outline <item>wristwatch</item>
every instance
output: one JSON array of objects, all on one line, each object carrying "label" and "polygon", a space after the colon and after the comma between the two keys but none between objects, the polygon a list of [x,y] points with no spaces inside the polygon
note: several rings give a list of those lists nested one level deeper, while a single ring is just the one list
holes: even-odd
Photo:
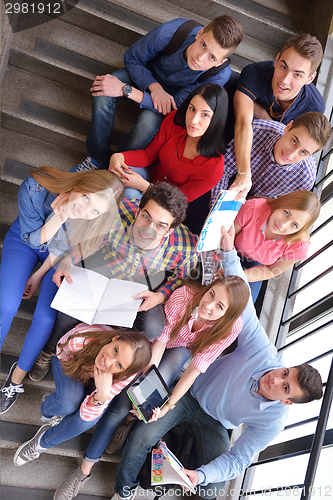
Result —
[{"label": "wristwatch", "polygon": [[129,97],[130,93],[131,95],[132,90],[132,86],[128,84],[125,84],[123,88],[123,96],[125,97]]},{"label": "wristwatch", "polygon": [[95,406],[103,406],[105,402],[105,401],[103,402],[95,399],[95,397],[96,393],[94,393],[92,400],[92,404]]},{"label": "wristwatch", "polygon": [[169,401],[166,403],[166,405],[170,411],[174,409],[176,405],[177,404],[170,404]]}]

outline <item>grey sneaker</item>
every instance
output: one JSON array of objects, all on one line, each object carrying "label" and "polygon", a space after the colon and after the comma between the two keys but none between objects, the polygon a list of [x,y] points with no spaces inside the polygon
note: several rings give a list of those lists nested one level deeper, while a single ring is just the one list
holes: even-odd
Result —
[{"label": "grey sneaker", "polygon": [[3,414],[8,411],[11,407],[15,403],[19,393],[24,393],[23,384],[14,384],[12,381],[12,374],[17,365],[16,361],[11,367],[9,373],[5,382],[0,391],[0,404],[1,402],[0,414]]},{"label": "grey sneaker", "polygon": [[26,442],[21,445],[16,452],[14,456],[14,464],[17,466],[22,466],[31,461],[39,458],[40,454],[47,450],[40,447],[39,443],[42,436],[48,429],[52,428],[52,425],[46,424],[39,429],[33,438]]},{"label": "grey sneaker", "polygon": [[110,442],[106,448],[106,452],[111,455],[115,453],[122,448],[135,422],[137,422],[137,419],[130,421],[126,417],[116,430]]},{"label": "grey sneaker", "polygon": [[80,467],[78,467],[68,476],[62,484],[56,491],[54,495],[53,500],[71,500],[76,497],[83,483],[91,477],[91,475],[87,476],[82,472]]},{"label": "grey sneaker", "polygon": [[32,381],[39,382],[45,377],[49,370],[51,363],[52,358],[52,354],[47,353],[42,350],[38,356],[32,368],[29,372],[29,377]]}]

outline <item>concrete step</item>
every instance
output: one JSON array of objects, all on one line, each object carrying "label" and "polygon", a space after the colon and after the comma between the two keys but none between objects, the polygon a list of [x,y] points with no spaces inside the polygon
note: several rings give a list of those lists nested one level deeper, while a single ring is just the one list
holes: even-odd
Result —
[{"label": "concrete step", "polygon": [[76,89],[81,92],[90,95],[89,88],[96,74],[105,74],[123,66],[123,55],[127,47],[115,42],[96,35],[59,20],[57,23],[52,22],[24,31],[15,33],[9,59],[9,65],[26,70]]},{"label": "concrete step", "polygon": [[[5,80],[3,94],[7,95],[2,104],[2,127],[45,141],[57,146],[86,155],[85,142],[91,115],[91,97],[37,75],[10,66]],[[138,112],[137,108],[132,101],[122,101],[119,106],[120,110],[115,120],[115,130],[112,139],[117,146],[128,132],[133,122],[132,117],[134,111]]]},{"label": "concrete step", "polygon": [[[82,162],[88,154],[85,150],[82,153],[70,150],[27,135],[18,133],[17,131],[6,128],[2,128],[1,135],[1,149],[0,156],[1,176],[2,180],[6,180],[8,183],[3,185],[3,192],[7,191],[9,182],[19,184],[30,174],[30,171],[42,165],[55,167],[60,170],[66,171]],[[15,205],[15,212],[17,212],[17,193],[13,192],[14,197],[13,202]],[[13,144],[20,144],[20,148],[13,148]],[[10,222],[14,220],[15,216]]]},{"label": "concrete step", "polygon": [[[31,489],[38,491],[46,490],[45,493],[40,493],[40,496],[31,496],[34,500],[39,499],[44,500],[48,498],[53,498],[54,491],[61,485],[64,480],[74,469],[80,465],[81,461],[79,456],[75,457],[61,456],[55,454],[50,451],[40,455],[39,459],[19,468],[14,465],[13,460],[16,449],[16,445],[11,449],[2,449],[2,470],[1,479],[2,485],[19,488],[24,488],[24,495],[16,496],[15,499],[27,499],[26,493]],[[91,479],[85,482],[81,489],[80,493],[76,498],[79,500],[99,499],[103,500],[112,498],[114,491],[116,465],[109,462],[100,461],[97,465],[94,466]],[[23,439],[30,439],[38,429],[36,426],[26,426],[25,433],[27,437]],[[10,500],[7,496],[3,499]],[[0,488],[3,492],[3,486]],[[49,491],[50,495],[46,492]]]},{"label": "concrete step", "polygon": [[[284,14],[271,9],[250,0],[238,0],[236,2],[221,0],[202,0],[193,2],[192,0],[182,0],[182,6],[190,11],[195,12],[200,15],[205,15],[208,11],[211,19],[219,15],[226,14],[230,15],[240,22],[243,27],[246,34],[251,37],[270,44],[278,49],[281,48],[284,42],[288,37],[292,36],[296,33],[293,28],[294,24],[292,18]],[[177,4],[177,0],[169,0],[170,3]]]}]

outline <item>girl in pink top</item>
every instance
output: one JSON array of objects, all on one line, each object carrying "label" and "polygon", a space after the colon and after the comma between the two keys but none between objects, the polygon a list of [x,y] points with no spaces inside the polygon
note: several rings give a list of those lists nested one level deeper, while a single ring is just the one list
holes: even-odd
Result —
[{"label": "girl in pink top", "polygon": [[235,247],[242,258],[243,266],[251,289],[253,301],[257,298],[261,286],[262,280],[267,280],[282,273],[293,265],[299,260],[307,257],[310,245],[310,237],[308,231],[320,214],[320,201],[314,193],[304,190],[299,190],[274,199],[264,198],[254,198],[245,202],[238,214],[235,221]]},{"label": "girl in pink top", "polygon": [[[95,425],[115,396],[121,392],[135,376],[137,372],[141,372],[149,363],[151,358],[151,345],[144,335],[137,332],[131,332],[116,330],[104,325],[97,325],[91,326],[81,323],[71,330],[60,339],[57,346],[57,353],[52,360],[52,367],[56,387],[56,391],[48,396],[42,403],[41,411],[43,416],[42,421],[49,422],[38,430],[38,444],[36,452],[40,453],[84,432]],[[30,444],[31,440],[22,445],[17,451],[14,458],[14,463],[19,466],[24,465],[27,461],[32,459],[24,451]],[[66,415],[58,424],[53,417],[59,415]]]}]

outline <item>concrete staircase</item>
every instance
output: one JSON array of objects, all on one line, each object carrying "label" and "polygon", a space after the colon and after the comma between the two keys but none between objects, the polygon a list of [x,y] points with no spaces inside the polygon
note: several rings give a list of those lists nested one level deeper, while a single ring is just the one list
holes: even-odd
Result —
[{"label": "concrete staircase", "polygon": [[[238,71],[251,61],[274,59],[284,40],[294,33],[294,24],[284,1],[221,0],[181,1],[147,0],[140,2],[133,0],[112,1],[104,0],[81,0],[73,9],[59,19],[49,19],[45,24],[13,34],[10,46],[7,71],[3,80],[1,114],[1,154],[0,158],[1,178],[1,241],[17,214],[17,191],[19,185],[32,169],[42,165],[49,165],[66,171],[86,158],[85,141],[90,119],[91,107],[90,85],[96,74],[104,74],[122,66],[125,49],[160,23],[179,17],[193,18],[205,25],[216,15],[229,14],[241,22],[245,30],[244,40],[232,59],[233,69]],[[37,461],[19,469],[14,466],[12,460],[16,448],[34,434],[40,424],[40,404],[42,395],[52,391],[55,385],[50,373],[45,380],[35,384],[27,378],[24,383],[25,393],[20,395],[15,405],[1,418],[1,498],[5,500],[16,499],[48,500],[67,474],[77,465],[90,435],[84,435],[51,450]],[[6,340],[1,359],[1,385],[5,379],[11,364],[18,356],[31,321],[36,298],[23,302]],[[112,497],[116,465],[120,457],[111,457],[105,454],[101,462],[94,467],[92,479],[86,483],[78,499],[104,499]],[[133,122],[138,109],[127,100],[119,105],[111,147],[116,150]]]}]

